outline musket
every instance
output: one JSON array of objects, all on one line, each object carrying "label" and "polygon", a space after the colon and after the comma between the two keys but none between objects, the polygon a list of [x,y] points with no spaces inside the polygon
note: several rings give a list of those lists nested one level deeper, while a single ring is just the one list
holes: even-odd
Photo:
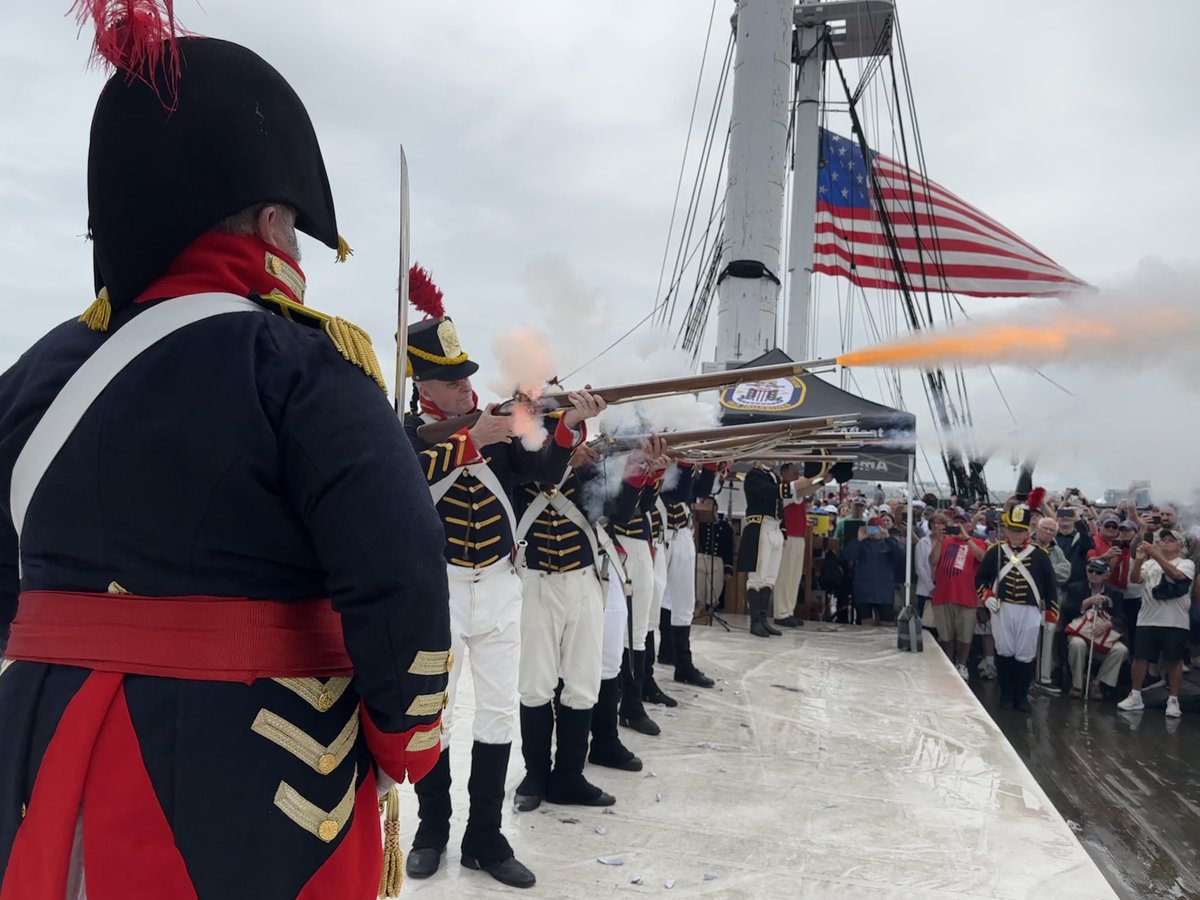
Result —
[{"label": "musket", "polygon": [[[736,369],[589,390],[592,394],[601,397],[610,405],[706,391],[738,384],[758,382],[799,376],[812,369],[836,366],[836,358]],[[521,393],[498,405],[493,412],[498,415],[510,415],[519,404],[536,416],[571,407],[568,391],[556,391],[533,397]],[[423,425],[418,428],[417,434],[425,444],[435,444],[446,440],[457,431],[473,426],[481,414],[477,411],[467,415]]]},{"label": "musket", "polygon": [[853,417],[811,417],[786,420],[776,420],[750,423],[742,425],[714,427],[704,429],[664,432],[659,434],[643,433],[621,436],[603,435],[588,443],[591,448],[601,453],[618,453],[637,449],[652,437],[659,437],[670,447],[703,443],[721,446],[731,446],[743,444],[750,440],[766,438],[780,440],[812,432],[854,424],[857,420]]}]

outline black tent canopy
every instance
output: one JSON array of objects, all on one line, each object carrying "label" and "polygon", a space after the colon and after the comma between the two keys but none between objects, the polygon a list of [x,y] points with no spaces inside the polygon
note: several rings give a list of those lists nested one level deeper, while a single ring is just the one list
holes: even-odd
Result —
[{"label": "black tent canopy", "polygon": [[[896,441],[896,446],[858,450],[835,451],[838,456],[853,456],[854,478],[879,482],[908,482],[911,461],[915,454],[915,414],[870,401],[831,385],[811,373],[772,381],[738,384],[722,390],[720,397],[720,418],[722,426],[800,418],[855,415],[859,420],[858,430],[873,432],[875,440]],[[774,349],[747,363],[746,368],[794,362],[782,350]]]}]

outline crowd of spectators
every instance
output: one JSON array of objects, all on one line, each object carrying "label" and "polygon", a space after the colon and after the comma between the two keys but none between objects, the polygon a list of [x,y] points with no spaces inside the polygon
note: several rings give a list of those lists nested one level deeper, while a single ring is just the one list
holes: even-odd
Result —
[{"label": "crowd of spectators", "polygon": [[[1032,513],[1030,538],[1049,558],[1058,588],[1055,596],[1043,599],[1043,624],[1034,689],[1049,694],[1117,698],[1130,689],[1118,708],[1128,711],[1142,709],[1145,689],[1167,685],[1167,716],[1180,716],[1178,694],[1193,651],[1200,651],[1200,597],[1194,579],[1200,556],[1200,539],[1185,529],[1174,505],[1138,507],[1128,500],[1107,508],[1094,504],[1075,488],[1041,498]],[[995,647],[975,576],[987,546],[1003,538],[1003,513],[1027,497],[1012,496],[1002,505],[959,506],[956,499],[927,494],[919,500],[887,499],[879,488],[869,497],[862,492],[820,497],[812,507],[814,515],[826,517],[835,541],[823,558],[817,582],[830,599],[830,613],[840,621],[876,625],[892,622],[903,601],[906,564],[913,565],[912,603],[964,680],[970,680],[969,661],[976,654],[978,678],[995,679]],[[914,517],[910,540],[908,516]]]}]

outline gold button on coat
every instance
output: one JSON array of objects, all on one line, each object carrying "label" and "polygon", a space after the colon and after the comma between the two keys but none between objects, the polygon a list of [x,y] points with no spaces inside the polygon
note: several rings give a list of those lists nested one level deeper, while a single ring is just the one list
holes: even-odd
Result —
[{"label": "gold button on coat", "polygon": [[328,843],[336,837],[340,829],[339,823],[333,819],[326,819],[319,824],[318,829],[318,837],[323,841]]},{"label": "gold button on coat", "polygon": [[335,698],[333,694],[327,691],[322,691],[317,698],[317,707],[319,711],[324,712],[330,709],[335,702]]},{"label": "gold button on coat", "polygon": [[325,753],[319,757],[317,765],[318,771],[323,775],[327,775],[334,771],[337,766],[337,758],[331,753]]}]

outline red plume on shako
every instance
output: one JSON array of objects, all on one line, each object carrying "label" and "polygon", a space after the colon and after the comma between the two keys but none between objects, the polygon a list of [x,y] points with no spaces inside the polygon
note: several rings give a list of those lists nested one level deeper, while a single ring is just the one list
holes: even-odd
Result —
[{"label": "red plume on shako", "polygon": [[409,295],[410,301],[415,308],[424,313],[426,318],[441,319],[445,314],[443,302],[444,292],[434,283],[430,274],[425,268],[415,264],[410,267],[409,282]]}]

